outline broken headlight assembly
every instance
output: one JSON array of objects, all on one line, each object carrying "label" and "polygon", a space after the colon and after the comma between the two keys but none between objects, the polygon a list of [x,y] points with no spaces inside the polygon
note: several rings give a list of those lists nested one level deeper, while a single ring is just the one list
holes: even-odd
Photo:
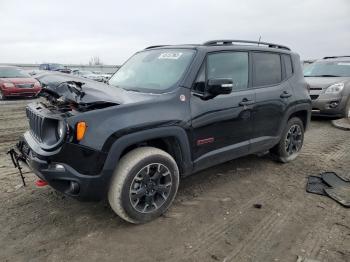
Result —
[{"label": "broken headlight assembly", "polygon": [[64,122],[64,120],[63,122],[62,120],[58,122],[57,127],[57,132],[58,140],[59,140],[63,137],[66,132],[66,126]]}]

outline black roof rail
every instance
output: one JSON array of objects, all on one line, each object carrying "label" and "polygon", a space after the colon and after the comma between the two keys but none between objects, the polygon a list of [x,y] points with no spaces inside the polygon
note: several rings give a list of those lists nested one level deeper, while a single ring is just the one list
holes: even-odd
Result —
[{"label": "black roof rail", "polygon": [[149,46],[145,48],[145,50],[159,47],[170,46],[168,45],[152,45],[154,46]]},{"label": "black roof rail", "polygon": [[288,50],[292,50],[290,48],[282,45],[272,43],[255,41],[243,40],[211,40],[204,43],[202,44],[206,46],[217,45],[234,45],[235,43],[242,44],[249,44],[262,45],[266,46],[270,48],[276,48]]},{"label": "black roof rail", "polygon": [[322,59],[326,59],[341,58],[345,58],[350,57],[349,55],[346,55],[342,56],[327,56]]}]

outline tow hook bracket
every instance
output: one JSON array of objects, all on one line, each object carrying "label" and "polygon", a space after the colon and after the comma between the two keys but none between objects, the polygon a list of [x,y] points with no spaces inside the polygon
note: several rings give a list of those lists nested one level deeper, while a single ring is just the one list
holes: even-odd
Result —
[{"label": "tow hook bracket", "polygon": [[12,148],[6,153],[10,155],[12,162],[15,168],[17,168],[23,184],[23,186],[26,186],[25,179],[22,172],[22,168],[19,162],[20,161],[25,161],[25,158],[21,155],[20,155]]}]

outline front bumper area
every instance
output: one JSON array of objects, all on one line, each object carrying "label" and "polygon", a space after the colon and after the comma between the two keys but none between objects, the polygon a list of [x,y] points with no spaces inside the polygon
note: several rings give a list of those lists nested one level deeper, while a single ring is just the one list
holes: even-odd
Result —
[{"label": "front bumper area", "polygon": [[[106,196],[108,188],[109,176],[103,171],[96,175],[87,175],[80,173],[71,166],[65,163],[57,162],[53,161],[54,157],[46,155],[41,155],[34,151],[35,146],[31,145],[30,139],[26,139],[27,134],[18,142],[15,149],[17,153],[21,158],[19,159],[23,162],[41,179],[47,182],[53,188],[71,197],[84,201],[96,201],[104,199]],[[58,154],[56,151],[54,154]]]},{"label": "front bumper area", "polygon": [[347,97],[343,96],[331,95],[322,94],[317,97],[317,99],[312,100],[312,116],[339,117],[344,117],[345,115],[345,109],[347,101]]},{"label": "front bumper area", "polygon": [[26,97],[30,97],[37,96],[41,89],[41,88],[3,88],[1,91],[5,97],[22,97],[20,96]]}]

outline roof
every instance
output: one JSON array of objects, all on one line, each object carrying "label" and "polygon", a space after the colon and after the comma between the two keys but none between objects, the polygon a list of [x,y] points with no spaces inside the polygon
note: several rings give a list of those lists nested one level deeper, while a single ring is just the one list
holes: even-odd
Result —
[{"label": "roof", "polygon": [[166,48],[208,48],[217,49],[217,47],[226,48],[226,47],[229,49],[233,47],[237,47],[247,49],[252,49],[252,48],[261,50],[259,49],[267,50],[265,49],[275,50],[279,50],[290,51],[292,50],[288,47],[283,45],[272,43],[256,41],[244,40],[232,40],[227,39],[223,40],[213,40],[207,41],[202,44],[196,44],[174,45],[155,45],[145,48],[145,50],[149,49]]}]

